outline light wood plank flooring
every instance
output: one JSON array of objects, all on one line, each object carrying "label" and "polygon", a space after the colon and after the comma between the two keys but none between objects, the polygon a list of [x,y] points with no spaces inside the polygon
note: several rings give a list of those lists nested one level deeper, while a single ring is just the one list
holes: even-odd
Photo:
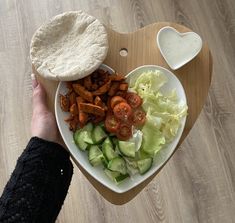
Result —
[{"label": "light wood plank flooring", "polygon": [[72,182],[66,199],[57,221],[61,223],[93,222],[100,223],[114,223],[125,222],[132,223],[169,222],[173,223],[204,222],[229,223],[235,222],[235,98],[235,0],[145,0],[66,0],[0,0],[0,134],[0,191],[1,193],[15,165],[17,158],[21,153],[30,137],[31,101],[32,90],[30,77],[31,69],[29,54],[29,47],[31,38],[37,27],[51,17],[64,11],[81,9],[98,18],[108,26],[119,32],[130,32],[147,25],[159,21],[171,21],[185,25],[201,35],[204,41],[208,42],[212,53],[214,62],[212,83],[206,104],[199,118],[190,134],[175,154],[158,175],[138,194],[130,201],[122,205],[116,205],[111,203],[98,192],[76,166]]}]

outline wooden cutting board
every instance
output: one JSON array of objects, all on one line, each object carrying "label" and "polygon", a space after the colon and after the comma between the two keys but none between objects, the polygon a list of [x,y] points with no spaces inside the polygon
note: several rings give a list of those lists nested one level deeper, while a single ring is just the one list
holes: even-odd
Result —
[{"label": "wooden cutting board", "polygon": [[[107,28],[109,36],[109,49],[107,59],[103,62],[118,72],[126,75],[132,70],[139,66],[148,64],[151,65],[158,65],[171,70],[160,53],[156,43],[156,37],[159,30],[164,26],[171,26],[180,32],[186,32],[191,31],[188,27],[173,23],[159,22],[147,26],[132,33],[119,33],[108,28]],[[210,51],[207,44],[203,42],[203,46],[201,51],[193,60],[176,71],[172,71],[178,78],[181,82],[185,90],[187,99],[188,109],[188,115],[184,131],[178,146],[181,144],[193,126],[205,102],[211,82],[212,70],[212,59]],[[149,183],[157,173],[152,177],[132,190],[122,194],[117,194],[104,187],[90,176],[78,165],[82,171],[89,180],[103,196],[111,202],[117,204],[124,203],[132,198],[144,187]],[[39,76],[39,79],[43,84],[48,94],[48,103],[52,111],[54,111],[54,103],[55,93],[58,82],[55,82],[44,79]]]}]

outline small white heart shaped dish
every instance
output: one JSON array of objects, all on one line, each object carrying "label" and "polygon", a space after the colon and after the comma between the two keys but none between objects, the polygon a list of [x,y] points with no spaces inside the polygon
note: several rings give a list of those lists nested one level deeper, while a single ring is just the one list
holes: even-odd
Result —
[{"label": "small white heart shaped dish", "polygon": [[157,44],[160,51],[165,60],[170,67],[171,69],[175,70],[181,67],[193,59],[200,51],[202,47],[202,39],[197,33],[193,32],[180,33],[175,29],[169,26],[167,26],[160,29],[157,35]]},{"label": "small white heart shaped dish", "polygon": [[[102,184],[113,191],[119,193],[123,193],[129,190],[143,182],[161,168],[172,155],[182,135],[186,120],[187,108],[187,103],[184,90],[180,82],[174,74],[168,70],[162,67],[154,65],[146,65],[137,68],[126,75],[125,81],[129,86],[128,90],[136,93],[143,98],[141,110],[146,112],[146,119],[141,128],[137,128],[139,133],[135,139],[133,132],[133,137],[127,141],[120,141],[114,134],[110,134],[106,128],[106,124],[107,114],[104,127],[102,124],[96,126],[91,129],[86,126],[86,130],[79,129],[74,133],[69,130],[68,124],[64,121],[68,117],[68,113],[61,110],[61,95],[65,95],[68,91],[66,82],[60,82],[56,91],[55,104],[55,112],[57,124],[62,137],[69,151],[75,160],[93,177]],[[101,65],[100,70],[108,71],[110,75],[114,75],[114,70],[106,65]],[[119,104],[129,102],[126,95],[126,102],[119,102]],[[133,106],[133,112],[136,111]],[[90,138],[88,134],[92,134]],[[114,146],[111,150],[110,147]]]}]

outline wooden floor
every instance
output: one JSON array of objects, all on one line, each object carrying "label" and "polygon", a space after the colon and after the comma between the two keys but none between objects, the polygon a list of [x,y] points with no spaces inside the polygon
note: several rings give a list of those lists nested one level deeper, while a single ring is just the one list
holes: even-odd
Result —
[{"label": "wooden floor", "polygon": [[81,9],[95,16],[108,26],[120,32],[129,32],[158,21],[171,21],[187,26],[201,35],[204,41],[208,42],[213,56],[214,63],[212,84],[206,104],[195,126],[185,141],[158,175],[139,193],[129,201],[121,205],[112,204],[108,198],[101,195],[84,176],[76,166],[72,182],[66,199],[57,221],[61,223],[93,222],[100,223],[113,223],[126,222],[130,223],[155,222],[187,223],[192,222],[211,222],[222,223],[235,222],[235,82],[235,0],[206,0],[202,1],[190,0],[99,0],[49,0],[0,0],[0,107],[0,191],[1,193],[15,165],[17,158],[21,153],[30,137],[31,101],[32,90],[30,77],[31,67],[29,56],[29,47],[31,38],[37,27],[52,16],[64,11]]}]

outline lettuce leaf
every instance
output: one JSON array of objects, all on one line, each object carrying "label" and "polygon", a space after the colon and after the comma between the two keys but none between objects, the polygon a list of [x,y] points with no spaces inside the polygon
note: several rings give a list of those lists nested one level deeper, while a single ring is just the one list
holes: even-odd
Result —
[{"label": "lettuce leaf", "polygon": [[143,135],[142,149],[147,153],[154,156],[162,147],[165,143],[165,138],[161,131],[157,128],[155,126],[151,121],[147,120],[145,124],[142,129]]},{"label": "lettuce leaf", "polygon": [[179,130],[181,118],[187,115],[187,111],[188,107],[183,101],[179,100],[175,89],[169,92],[164,94],[160,91],[162,86],[167,83],[167,79],[165,75],[160,71],[149,71],[141,74],[134,82],[130,82],[130,90],[138,93],[143,100],[142,106],[147,114],[146,118],[147,118],[146,122],[142,129],[143,135],[143,141],[141,149],[149,154],[154,155],[159,151],[168,143],[173,140]]}]

